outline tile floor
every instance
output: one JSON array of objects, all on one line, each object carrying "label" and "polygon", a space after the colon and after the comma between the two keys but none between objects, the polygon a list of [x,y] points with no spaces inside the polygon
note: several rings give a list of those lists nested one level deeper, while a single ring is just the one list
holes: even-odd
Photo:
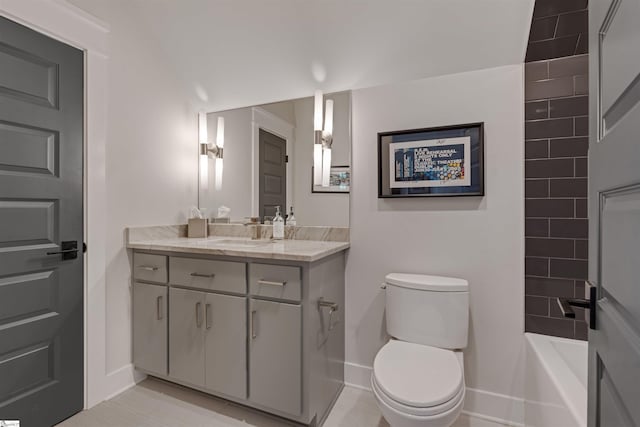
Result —
[{"label": "tile floor", "polygon": [[[149,378],[136,386],[107,401],[74,416],[61,423],[58,427],[180,427],[184,426],[195,427],[282,427],[295,425],[280,419],[198,392],[166,382]],[[383,419],[370,392],[350,387],[345,387],[323,427],[389,427],[388,423]],[[462,415],[453,427],[497,427],[501,425],[475,418]]]}]

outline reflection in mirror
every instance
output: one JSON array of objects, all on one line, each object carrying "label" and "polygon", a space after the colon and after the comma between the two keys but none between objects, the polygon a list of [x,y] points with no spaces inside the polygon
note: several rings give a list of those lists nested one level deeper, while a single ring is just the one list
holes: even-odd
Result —
[{"label": "reflection in mirror", "polygon": [[[329,180],[322,185],[313,185],[314,147],[314,97],[310,97],[206,114],[208,148],[200,151],[201,167],[199,195],[199,207],[212,222],[247,222],[250,217],[259,217],[261,222],[270,220],[275,214],[276,206],[280,206],[284,217],[290,217],[293,208],[297,226],[349,226],[349,198],[351,143],[350,127],[351,109],[351,93],[347,91],[324,95],[324,100],[333,101],[333,134]],[[229,208],[229,213],[225,214],[223,209],[219,211],[221,207]],[[220,149],[219,141],[224,141],[224,150]]]}]

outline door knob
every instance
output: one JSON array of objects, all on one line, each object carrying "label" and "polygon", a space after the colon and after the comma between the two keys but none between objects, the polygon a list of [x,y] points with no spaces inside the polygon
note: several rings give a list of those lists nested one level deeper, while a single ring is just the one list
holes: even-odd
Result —
[{"label": "door knob", "polygon": [[596,286],[589,281],[585,281],[585,296],[588,297],[584,299],[574,298],[555,298],[564,317],[571,318],[575,318],[575,313],[572,307],[579,307],[589,309],[589,325],[590,329],[596,329]]},{"label": "door knob", "polygon": [[78,247],[77,241],[62,241],[61,244],[61,251],[46,252],[47,255],[58,255],[58,254],[62,255],[62,260],[68,260],[77,259]]}]

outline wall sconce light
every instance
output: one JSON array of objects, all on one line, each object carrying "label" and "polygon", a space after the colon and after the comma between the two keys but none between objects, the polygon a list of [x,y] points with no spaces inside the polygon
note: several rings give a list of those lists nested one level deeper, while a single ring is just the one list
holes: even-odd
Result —
[{"label": "wall sconce light", "polygon": [[326,100],[324,115],[324,124],[323,121],[323,96],[321,90],[316,90],[314,102],[314,170],[313,185],[318,186],[329,187],[329,182],[331,163],[331,149],[333,138],[333,100]]},{"label": "wall sconce light", "polygon": [[201,184],[203,179],[205,183],[201,188],[208,189],[208,158],[215,158],[215,184],[216,190],[220,190],[222,186],[223,166],[224,129],[224,117],[218,117],[217,122],[217,127],[216,142],[212,144],[207,143],[207,121],[205,113],[199,113],[200,146],[200,156]]}]

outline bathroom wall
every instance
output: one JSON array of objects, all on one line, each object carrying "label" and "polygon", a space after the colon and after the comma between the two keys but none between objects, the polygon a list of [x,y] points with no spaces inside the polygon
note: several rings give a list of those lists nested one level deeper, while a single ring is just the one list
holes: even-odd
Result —
[{"label": "bathroom wall", "polygon": [[535,6],[529,39],[525,72],[525,171],[525,234],[526,238],[525,261],[525,331],[586,340],[587,328],[583,311],[577,309],[576,320],[563,318],[555,297],[583,297],[587,271],[588,221],[587,217],[588,79],[587,33],[588,29],[587,0],[538,0]]},{"label": "bathroom wall", "polygon": [[[353,176],[351,198],[351,248],[348,256],[346,286],[346,373],[348,381],[366,387],[375,354],[385,342],[384,294],[380,287],[386,274],[392,272],[424,273],[465,278],[469,280],[471,307],[469,345],[465,352],[466,385],[473,389],[468,395],[467,411],[483,406],[484,413],[503,419],[521,420],[522,374],[523,370],[524,260],[523,158],[524,154],[523,91],[523,65],[515,65],[353,91]],[[468,123],[485,122],[485,154],[486,196],[465,198],[377,199],[377,132]]]},{"label": "bathroom wall", "polygon": [[128,226],[184,223],[186,208],[196,204],[197,196],[197,114],[188,108],[185,94],[156,50],[156,46],[139,29],[139,25],[127,11],[126,0],[72,0],[75,4],[109,24],[111,28],[109,40],[110,44],[106,152],[106,169],[102,171],[89,168],[91,174],[105,173],[107,199],[104,225],[107,237],[106,258],[106,363],[104,397],[130,385],[133,377],[131,362],[131,326],[130,265],[124,245],[123,229]]}]

